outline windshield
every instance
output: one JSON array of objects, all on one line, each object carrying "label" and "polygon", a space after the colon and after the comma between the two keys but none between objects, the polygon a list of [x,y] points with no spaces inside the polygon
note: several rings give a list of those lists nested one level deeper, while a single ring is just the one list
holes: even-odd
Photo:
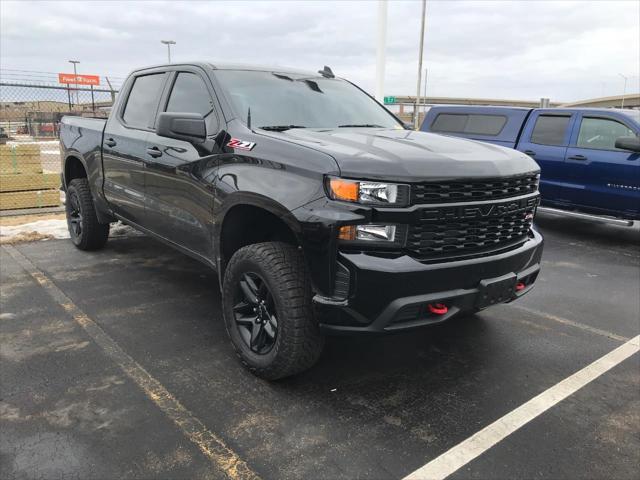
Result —
[{"label": "windshield", "polygon": [[629,109],[625,110],[620,110],[621,113],[635,121],[638,124],[640,124],[640,110],[632,110]]},{"label": "windshield", "polygon": [[401,128],[399,122],[387,111],[355,86],[343,80],[320,77],[259,71],[217,70],[215,75],[228,95],[236,115],[246,123],[249,109],[251,114],[251,127],[278,130],[293,128],[381,127],[388,128]]}]

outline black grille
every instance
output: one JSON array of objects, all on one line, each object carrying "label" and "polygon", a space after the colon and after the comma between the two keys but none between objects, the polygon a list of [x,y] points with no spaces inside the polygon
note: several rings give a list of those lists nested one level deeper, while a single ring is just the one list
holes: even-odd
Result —
[{"label": "black grille", "polygon": [[406,249],[410,255],[422,261],[450,258],[471,256],[487,251],[492,251],[513,248],[523,243],[527,238],[532,222],[536,198],[524,208],[484,218],[458,219],[423,220],[420,224],[410,226],[407,238]]},{"label": "black grille", "polygon": [[471,181],[461,181],[413,184],[411,188],[411,204],[445,203],[481,201],[508,198],[532,193],[537,191],[538,177],[535,173],[529,175],[507,178],[477,180]]}]

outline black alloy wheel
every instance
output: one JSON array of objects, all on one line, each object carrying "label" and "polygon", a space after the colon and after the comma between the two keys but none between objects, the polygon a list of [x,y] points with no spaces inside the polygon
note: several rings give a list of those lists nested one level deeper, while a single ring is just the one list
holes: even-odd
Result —
[{"label": "black alloy wheel", "polygon": [[242,274],[238,282],[236,299],[233,309],[235,324],[242,339],[252,352],[260,355],[264,355],[270,352],[276,343],[278,332],[278,323],[274,299],[265,281],[257,273],[247,272]]},{"label": "black alloy wheel", "polygon": [[97,250],[103,247],[107,241],[110,227],[108,223],[100,223],[97,216],[96,210],[91,193],[87,178],[76,178],[69,182],[66,189],[66,204],[65,206],[68,228],[71,240],[76,247],[82,250]]},{"label": "black alloy wheel", "polygon": [[68,195],[67,201],[69,206],[67,211],[68,217],[69,229],[74,241],[82,237],[82,225],[83,217],[79,198],[76,190],[72,190]]}]

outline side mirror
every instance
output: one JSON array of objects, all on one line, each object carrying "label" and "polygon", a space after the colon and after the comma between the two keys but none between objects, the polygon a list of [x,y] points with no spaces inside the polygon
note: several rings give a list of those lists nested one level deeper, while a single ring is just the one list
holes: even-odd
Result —
[{"label": "side mirror", "polygon": [[615,148],[632,151],[633,152],[640,152],[640,138],[637,136],[633,136],[629,137],[620,137],[616,139],[615,144]]},{"label": "side mirror", "polygon": [[206,124],[203,116],[195,113],[170,113],[167,112],[159,114],[158,118],[156,130],[157,135],[164,137],[172,138],[189,142],[193,144],[198,144],[206,141]]}]

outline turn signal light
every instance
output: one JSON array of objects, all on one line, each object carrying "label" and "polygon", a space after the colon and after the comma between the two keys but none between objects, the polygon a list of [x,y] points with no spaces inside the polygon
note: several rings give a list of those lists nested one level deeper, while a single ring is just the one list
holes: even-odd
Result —
[{"label": "turn signal light", "polygon": [[338,178],[331,178],[329,181],[329,187],[334,199],[339,200],[354,202],[358,201],[359,195],[359,182],[346,180]]},{"label": "turn signal light", "polygon": [[348,240],[352,241],[355,240],[357,235],[356,230],[356,226],[354,225],[346,225],[348,226],[343,226],[339,228],[338,238],[341,240]]}]

